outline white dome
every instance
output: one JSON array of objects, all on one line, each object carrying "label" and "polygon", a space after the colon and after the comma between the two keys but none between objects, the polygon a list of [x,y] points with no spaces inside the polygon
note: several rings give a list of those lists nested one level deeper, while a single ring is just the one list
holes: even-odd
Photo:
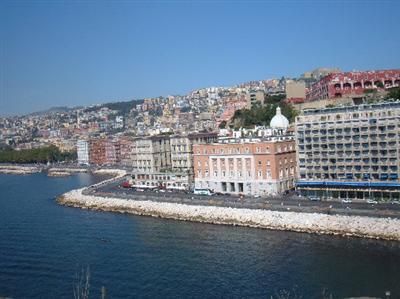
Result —
[{"label": "white dome", "polygon": [[289,125],[289,121],[288,120],[285,116],[281,114],[281,108],[279,107],[277,107],[276,111],[276,115],[271,119],[270,123],[270,127],[273,129],[287,129]]}]

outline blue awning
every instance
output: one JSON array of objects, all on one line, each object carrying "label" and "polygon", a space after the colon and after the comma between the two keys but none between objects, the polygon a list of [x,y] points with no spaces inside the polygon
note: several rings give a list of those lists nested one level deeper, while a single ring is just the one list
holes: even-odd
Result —
[{"label": "blue awning", "polygon": [[[295,183],[299,187],[315,186],[326,187],[358,187],[371,188],[378,187],[376,188],[383,187],[387,187],[400,188],[400,182],[363,182],[341,181],[304,181],[300,180]],[[395,178],[394,176],[390,178]]]}]

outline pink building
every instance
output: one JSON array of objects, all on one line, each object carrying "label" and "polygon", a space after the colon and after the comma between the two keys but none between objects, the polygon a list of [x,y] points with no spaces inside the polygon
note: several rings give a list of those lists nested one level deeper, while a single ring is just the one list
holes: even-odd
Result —
[{"label": "pink building", "polygon": [[352,72],[331,73],[312,85],[307,94],[306,101],[311,101],[334,98],[358,96],[364,94],[365,90],[378,89],[383,89],[400,86],[400,69],[394,70],[382,70],[374,71]]}]

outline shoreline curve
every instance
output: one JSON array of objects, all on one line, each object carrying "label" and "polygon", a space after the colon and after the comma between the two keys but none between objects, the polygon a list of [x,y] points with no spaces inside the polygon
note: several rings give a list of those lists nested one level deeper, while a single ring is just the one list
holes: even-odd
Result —
[{"label": "shoreline curve", "polygon": [[[307,213],[275,211],[270,210],[191,205],[179,203],[159,202],[148,200],[131,200],[109,197],[104,197],[82,194],[87,187],[70,191],[57,198],[59,204],[66,206],[102,211],[123,213],[184,221],[241,226],[265,229],[341,236],[345,236],[396,241],[400,241],[400,219],[359,216],[329,215],[318,213]],[[106,183],[102,182],[96,185]]]}]

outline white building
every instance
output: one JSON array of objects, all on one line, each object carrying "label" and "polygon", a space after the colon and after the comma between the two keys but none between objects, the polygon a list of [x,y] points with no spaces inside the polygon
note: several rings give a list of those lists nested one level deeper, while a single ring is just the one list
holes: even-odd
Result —
[{"label": "white building", "polygon": [[78,164],[85,165],[89,165],[89,145],[87,141],[85,140],[78,140],[76,145],[77,149],[77,156]]}]

